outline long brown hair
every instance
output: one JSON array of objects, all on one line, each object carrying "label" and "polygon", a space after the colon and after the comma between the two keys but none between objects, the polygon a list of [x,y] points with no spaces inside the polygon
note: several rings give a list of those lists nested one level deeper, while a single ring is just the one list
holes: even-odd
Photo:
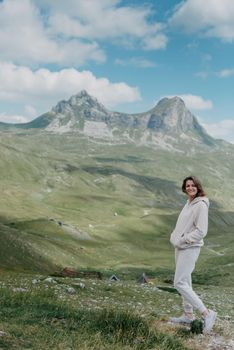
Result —
[{"label": "long brown hair", "polygon": [[196,195],[196,197],[201,197],[206,195],[203,189],[200,181],[194,176],[190,176],[186,177],[183,181],[182,187],[182,191],[185,193],[187,193],[186,190],[186,182],[189,180],[193,181],[198,191]]}]

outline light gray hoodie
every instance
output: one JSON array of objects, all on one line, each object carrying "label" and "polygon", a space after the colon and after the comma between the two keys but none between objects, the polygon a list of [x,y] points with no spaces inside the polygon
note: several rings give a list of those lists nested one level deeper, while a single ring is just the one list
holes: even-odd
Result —
[{"label": "light gray hoodie", "polygon": [[170,241],[173,246],[180,249],[185,249],[196,246],[200,247],[204,245],[203,238],[206,236],[208,228],[208,215],[209,201],[207,197],[203,196],[201,197],[197,197],[189,203],[189,199],[179,215],[175,228],[171,234]]}]

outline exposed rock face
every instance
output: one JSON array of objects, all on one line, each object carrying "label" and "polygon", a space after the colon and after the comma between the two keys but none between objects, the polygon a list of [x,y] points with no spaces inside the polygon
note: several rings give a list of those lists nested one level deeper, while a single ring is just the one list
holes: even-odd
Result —
[{"label": "exposed rock face", "polygon": [[170,98],[164,98],[158,102],[156,106],[147,112],[138,114],[128,114],[109,111],[95,98],[90,96],[85,90],[73,96],[67,101],[60,101],[50,112],[46,113],[29,123],[18,125],[16,127],[25,128],[37,128],[56,133],[75,132],[83,134],[93,138],[119,140],[127,139],[136,142],[157,144],[167,148],[167,140],[182,138],[184,142],[190,139],[209,145],[214,145],[216,140],[210,137],[200,125],[195,117],[186,107],[182,99],[178,97]]},{"label": "exposed rock face", "polygon": [[83,118],[96,121],[104,121],[109,114],[108,110],[95,98],[90,96],[84,89],[78,94],[73,96],[67,101],[60,101],[52,110],[55,114],[59,114],[65,116],[69,114],[79,119],[83,117]]},{"label": "exposed rock face", "polygon": [[99,103],[97,99],[92,97],[85,91],[82,91],[78,94],[73,96],[67,101],[61,101],[53,108],[51,112],[54,116],[53,120],[46,126],[46,130],[60,133],[67,132],[76,131],[80,131],[84,130],[85,122],[105,122],[109,119],[111,112],[108,111],[103,105]]},{"label": "exposed rock face", "polygon": [[[190,131],[207,136],[205,132],[190,111],[186,107],[182,99],[178,97],[170,98],[163,98],[154,108],[147,112],[139,114],[127,114],[108,111],[97,99],[92,97],[85,91],[81,91],[80,93],[72,97],[67,101],[60,101],[51,111],[54,115],[53,120],[47,125],[46,130],[50,131],[59,132],[73,131],[78,130],[83,131],[90,136],[99,137],[113,137],[112,130],[126,131],[138,130],[142,132],[146,131],[150,132],[177,136]],[[102,123],[99,128],[97,123]]]},{"label": "exposed rock face", "polygon": [[162,99],[152,111],[152,113],[148,123],[148,128],[158,131],[177,133],[188,132],[186,131],[194,129],[195,117],[191,113],[186,107],[182,99],[175,97],[170,99],[166,98]]}]

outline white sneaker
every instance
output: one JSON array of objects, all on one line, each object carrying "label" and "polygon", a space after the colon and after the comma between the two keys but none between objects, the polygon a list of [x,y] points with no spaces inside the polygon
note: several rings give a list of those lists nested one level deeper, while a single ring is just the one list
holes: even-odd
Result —
[{"label": "white sneaker", "polygon": [[217,314],[215,311],[211,310],[210,309],[208,315],[204,317],[204,333],[206,333],[210,332],[214,325],[216,320]]},{"label": "white sneaker", "polygon": [[170,322],[178,324],[190,324],[194,319],[195,321],[195,319],[194,315],[192,319],[191,319],[185,315],[183,315],[179,317],[171,317],[170,320],[169,318]]}]

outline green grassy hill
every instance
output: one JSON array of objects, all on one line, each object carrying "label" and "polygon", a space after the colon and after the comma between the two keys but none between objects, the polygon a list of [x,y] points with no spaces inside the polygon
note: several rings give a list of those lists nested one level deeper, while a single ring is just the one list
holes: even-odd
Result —
[{"label": "green grassy hill", "polygon": [[[234,310],[230,306],[233,302],[234,200],[232,195],[234,164],[233,147],[224,144],[222,148],[195,150],[187,146],[181,151],[170,151],[131,144],[114,145],[73,134],[58,135],[29,130],[1,133],[0,146],[0,184],[1,190],[0,213],[0,289],[0,349],[30,349],[135,350],[153,349],[168,350],[202,350],[218,344],[228,350],[232,348]],[[178,213],[187,199],[181,192],[181,180],[190,173],[200,177],[211,201],[209,229],[193,278],[195,288],[208,307],[216,309],[219,317],[212,335],[199,337],[194,335],[188,329],[168,324],[168,317],[181,314],[181,298],[171,286],[174,270],[174,252],[169,242],[170,233],[175,225]],[[103,280],[58,277],[58,271],[68,266],[80,271],[93,270],[102,272]],[[151,282],[145,286],[135,282],[145,271]],[[114,272],[121,281],[111,284],[109,278]],[[48,274],[57,277],[47,279]]]},{"label": "green grassy hill", "polygon": [[[70,134],[58,135],[33,131],[20,131],[14,134],[1,134],[0,151],[1,201],[0,205],[1,223],[1,238],[6,246],[0,257],[0,266],[46,271],[60,267],[69,266],[89,268],[120,270],[142,269],[162,274],[166,271],[173,272],[173,250],[169,243],[169,237],[179,211],[186,199],[180,189],[182,178],[192,173],[200,177],[211,201],[210,220],[210,227],[202,260],[209,272],[202,269],[204,275],[215,283],[219,280],[212,275],[217,266],[228,282],[231,274],[233,255],[234,200],[231,194],[234,183],[233,177],[234,167],[232,147],[194,153],[192,149],[186,149],[182,152],[175,152],[131,144],[115,145],[88,139],[78,135]],[[19,254],[24,249],[29,253]],[[14,247],[9,243],[14,240]]]}]

